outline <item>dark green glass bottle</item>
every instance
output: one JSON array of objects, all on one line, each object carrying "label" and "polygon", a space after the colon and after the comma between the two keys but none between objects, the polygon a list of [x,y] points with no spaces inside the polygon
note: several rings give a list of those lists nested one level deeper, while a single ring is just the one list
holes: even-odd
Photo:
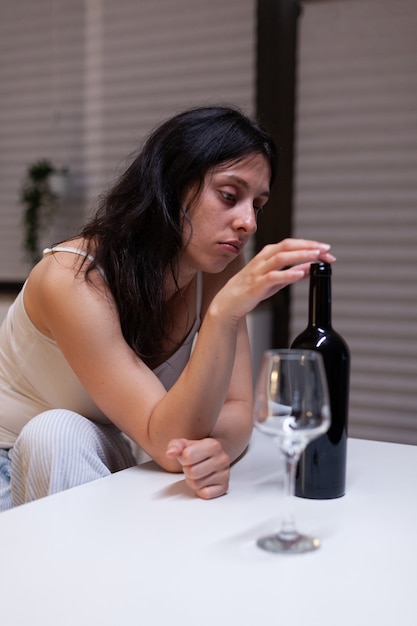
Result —
[{"label": "dark green glass bottle", "polygon": [[350,363],[350,353],[345,340],[332,328],[331,317],[331,265],[321,262],[311,264],[310,273],[309,310],[308,326],[292,343],[291,348],[316,350],[321,353],[325,367],[330,397],[331,425],[327,433],[309,443],[300,460],[297,471],[295,492],[297,496],[319,499],[328,499],[343,496],[345,492],[346,472]]}]

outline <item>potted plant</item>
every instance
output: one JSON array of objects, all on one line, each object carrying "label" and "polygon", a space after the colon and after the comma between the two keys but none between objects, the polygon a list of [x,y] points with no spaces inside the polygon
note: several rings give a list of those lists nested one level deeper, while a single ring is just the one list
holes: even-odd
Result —
[{"label": "potted plant", "polygon": [[65,168],[58,169],[47,159],[41,159],[28,166],[20,197],[22,203],[24,207],[23,221],[24,227],[24,235],[23,246],[29,261],[34,264],[40,259],[41,255],[39,239],[41,229],[45,227],[52,219],[59,205],[59,197],[54,188],[52,181],[55,175],[66,176],[67,172]]}]

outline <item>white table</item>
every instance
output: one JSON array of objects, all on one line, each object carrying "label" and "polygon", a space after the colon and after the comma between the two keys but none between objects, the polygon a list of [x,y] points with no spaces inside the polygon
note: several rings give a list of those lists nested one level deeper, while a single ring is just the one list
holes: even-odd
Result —
[{"label": "white table", "polygon": [[168,474],[149,463],[0,514],[0,625],[5,626],[120,626],[137,624],[149,626],[265,626],[274,625],[367,626],[413,626],[417,625],[417,447],[356,440],[349,440],[348,489],[345,497],[329,501],[313,501],[296,498],[297,523],[302,531],[315,533],[323,540],[320,550],[303,555],[270,555],[255,546],[257,536],[276,529],[279,517],[283,470],[272,442],[255,432],[248,454],[233,467],[229,495],[208,502],[190,496],[181,476]]}]

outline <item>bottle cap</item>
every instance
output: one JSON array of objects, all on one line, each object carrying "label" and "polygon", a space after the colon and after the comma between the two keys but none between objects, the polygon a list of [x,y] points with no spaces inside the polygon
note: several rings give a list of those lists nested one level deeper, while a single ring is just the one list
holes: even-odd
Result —
[{"label": "bottle cap", "polygon": [[313,276],[331,276],[332,272],[331,266],[329,263],[321,262],[315,262],[317,263],[312,263],[310,267],[310,275]]}]

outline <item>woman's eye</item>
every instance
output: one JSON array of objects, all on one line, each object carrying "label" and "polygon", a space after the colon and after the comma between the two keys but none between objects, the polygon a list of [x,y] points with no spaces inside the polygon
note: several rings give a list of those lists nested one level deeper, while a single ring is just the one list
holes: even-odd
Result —
[{"label": "woman's eye", "polygon": [[221,191],[222,195],[226,201],[230,202],[234,202],[236,198],[235,197],[234,195],[225,191]]},{"label": "woman's eye", "polygon": [[259,215],[262,211],[264,207],[262,206],[255,206],[254,204],[254,209],[255,215]]}]

